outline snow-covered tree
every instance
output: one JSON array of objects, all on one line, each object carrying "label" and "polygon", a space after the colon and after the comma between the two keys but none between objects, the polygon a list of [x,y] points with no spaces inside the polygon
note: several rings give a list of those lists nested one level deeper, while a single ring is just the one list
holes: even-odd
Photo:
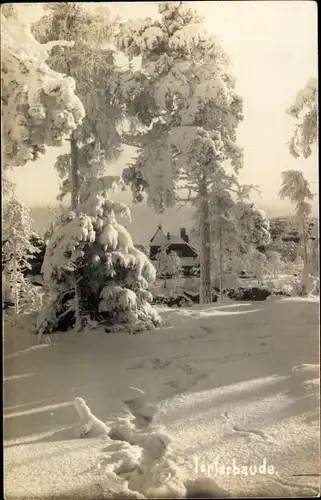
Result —
[{"label": "snow-covered tree", "polygon": [[254,203],[238,202],[234,205],[235,228],[235,241],[241,253],[247,253],[250,248],[255,248],[267,247],[271,240],[269,229],[269,222],[264,211],[256,207]]},{"label": "snow-covered tree", "polygon": [[182,260],[176,252],[172,250],[172,251],[169,252],[168,257],[168,264],[169,272],[172,277],[174,281],[175,286],[175,290],[177,290],[181,285],[182,284],[183,272]]},{"label": "snow-covered tree", "polygon": [[135,201],[141,201],[146,191],[148,204],[159,212],[181,201],[199,202],[201,229],[201,302],[211,302],[210,253],[209,195],[214,178],[223,175],[223,161],[229,162],[236,171],[242,166],[242,152],[236,144],[236,128],[242,118],[242,100],[235,91],[235,81],[228,71],[227,58],[216,39],[205,32],[203,19],[184,2],[163,2],[158,4],[159,20],[148,19],[123,23],[117,38],[118,47],[130,57],[141,56],[141,66],[145,79],[142,83],[142,92],[132,102],[132,106],[137,109],[137,116],[146,128],[138,130],[135,138],[131,138],[132,144],[142,149],[133,164],[124,171],[124,181],[132,187]]},{"label": "snow-covered tree", "polygon": [[155,259],[154,265],[157,273],[157,276],[162,279],[163,279],[163,287],[166,288],[166,280],[168,276],[168,270],[167,265],[168,259],[168,255],[165,248],[161,248],[157,253]]},{"label": "snow-covered tree", "polygon": [[318,119],[317,100],[317,78],[310,78],[305,87],[298,92],[294,104],[286,110],[287,113],[298,120],[295,128],[294,135],[289,144],[290,152],[295,158],[299,158],[302,154],[304,158],[308,158],[312,152],[312,146],[317,142],[317,123]]},{"label": "snow-covered tree", "polygon": [[299,223],[303,245],[304,263],[306,266],[308,262],[307,245],[307,238],[306,229],[307,221],[312,209],[311,205],[307,200],[313,200],[314,194],[311,192],[309,183],[304,178],[302,172],[294,170],[290,170],[282,172],[282,185],[279,194],[281,199],[288,198],[295,207],[295,214]]},{"label": "snow-covered tree", "polygon": [[2,37],[1,68],[2,138],[2,159],[4,168],[25,165],[28,161],[37,159],[39,155],[45,153],[47,146],[59,146],[68,138],[81,122],[84,116],[84,109],[79,99],[75,94],[75,83],[73,79],[51,69],[45,62],[54,46],[73,43],[60,40],[41,44],[32,35],[28,26],[24,25],[13,19],[6,19],[1,11],[1,27]]},{"label": "snow-covered tree", "polygon": [[268,261],[266,255],[258,250],[254,248],[251,248],[248,255],[248,260],[251,267],[252,272],[255,276],[258,282],[258,284],[263,285],[264,283],[264,277],[267,272],[268,272]]},{"label": "snow-covered tree", "polygon": [[[227,176],[221,180],[220,185],[213,185],[213,192],[209,206],[209,211],[211,230],[212,252],[212,272],[220,278],[220,288],[222,291],[222,277],[225,272],[234,273],[238,274],[242,271],[250,272],[250,267],[248,256],[248,252],[253,249],[267,246],[270,240],[269,223],[264,212],[252,203],[243,200],[249,196],[249,190],[250,186],[244,186],[244,190],[238,185],[238,193],[242,192],[243,196],[238,196],[234,199],[235,189],[230,187],[234,185],[234,180]],[[199,235],[199,211],[197,210],[195,219],[194,232]]]},{"label": "snow-covered tree", "polygon": [[166,248],[161,248],[158,252],[155,257],[155,267],[157,272],[157,276],[164,280],[163,283],[164,288],[166,288],[166,279],[169,277],[173,277],[176,281],[182,274],[182,264],[181,260],[175,251],[167,251]]},{"label": "snow-covered tree", "polygon": [[[112,201],[109,197],[110,190],[121,183],[120,178],[106,176],[88,181],[80,188],[80,202],[75,210],[62,215],[47,246],[43,266],[44,280],[51,285],[52,294],[38,321],[39,334],[56,329],[60,319],[71,311],[75,313],[77,328],[81,328],[86,318],[102,323],[109,329],[129,328],[135,329],[151,328],[159,323],[159,317],[150,304],[153,296],[147,291],[148,283],[155,280],[156,270],[144,253],[134,247],[132,240],[125,227],[117,221],[118,217],[130,217],[130,211],[125,204]],[[71,299],[64,305],[66,295]]]},{"label": "snow-covered tree", "polygon": [[81,184],[87,180],[104,174],[107,162],[115,158],[120,154],[122,141],[120,127],[124,120],[126,112],[127,92],[131,91],[135,96],[135,89],[139,89],[135,76],[129,67],[120,67],[116,65],[116,51],[110,43],[115,27],[115,21],[110,17],[107,7],[95,6],[81,2],[53,2],[44,5],[45,15],[32,28],[42,42],[49,42],[56,38],[75,41],[72,48],[56,49],[50,57],[50,63],[55,70],[62,71],[77,81],[77,93],[83,103],[86,114],[81,126],[72,134],[70,141],[70,152],[59,156],[55,165],[61,180],[61,189],[57,199],[62,200],[65,196],[71,194],[72,208],[76,207],[79,201],[79,191]]},{"label": "snow-covered tree", "polygon": [[3,269],[3,278],[4,286],[15,306],[15,312],[18,314],[29,309],[34,310],[38,309],[41,305],[41,297],[39,293],[39,289],[30,282],[25,276],[25,269],[31,269],[30,260],[40,251],[32,242],[32,220],[28,208],[23,204],[13,195],[4,208],[3,217],[2,247]]},{"label": "snow-covered tree", "polygon": [[281,258],[281,254],[278,252],[269,250],[266,252],[266,256],[268,261],[268,265],[274,278],[277,278],[280,271],[282,267],[283,263]]},{"label": "snow-covered tree", "polygon": [[219,277],[219,286],[222,300],[223,288],[223,273],[228,270],[233,253],[237,252],[237,247],[235,239],[235,219],[233,216],[234,202],[231,193],[229,189],[231,185],[230,178],[226,177],[225,179],[221,179],[221,182],[213,184],[209,206],[209,213],[211,237],[212,246],[211,269],[213,273]]}]

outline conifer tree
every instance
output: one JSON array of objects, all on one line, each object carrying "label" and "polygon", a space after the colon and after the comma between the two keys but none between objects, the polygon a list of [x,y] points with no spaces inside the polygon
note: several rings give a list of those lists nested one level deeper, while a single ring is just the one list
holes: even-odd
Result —
[{"label": "conifer tree", "polygon": [[313,200],[314,196],[310,189],[309,183],[304,178],[302,172],[294,170],[290,170],[282,172],[282,185],[279,193],[281,198],[281,199],[288,198],[295,207],[295,215],[299,223],[301,235],[303,243],[303,251],[304,265],[308,265],[307,240],[307,221],[312,209],[308,200]]},{"label": "conifer tree", "polygon": [[317,99],[317,78],[310,78],[305,87],[298,91],[294,104],[287,109],[286,112],[298,121],[296,123],[294,134],[289,144],[290,152],[295,158],[299,158],[302,154],[303,158],[308,158],[312,153],[312,146],[317,142],[317,122],[318,118]]},{"label": "conifer tree", "polygon": [[68,153],[59,156],[55,165],[61,180],[61,189],[57,199],[61,200],[67,195],[71,195],[71,208],[75,209],[79,201],[79,192],[81,183],[104,174],[108,161],[117,158],[122,149],[121,126],[126,115],[126,105],[139,89],[139,75],[134,75],[129,66],[121,67],[116,65],[117,52],[110,43],[116,27],[115,21],[110,16],[106,7],[93,6],[82,2],[53,2],[44,5],[45,14],[33,27],[33,31],[43,43],[58,38],[75,41],[71,48],[57,49],[51,54],[50,63],[53,68],[74,78],[77,83],[77,94],[83,103],[86,114],[81,126],[70,137],[70,149]]},{"label": "conifer tree", "polygon": [[6,204],[3,214],[3,273],[4,285],[14,304],[16,315],[29,309],[36,310],[41,306],[42,300],[38,288],[31,283],[29,279],[25,277],[25,269],[31,269],[30,260],[40,251],[32,242],[33,231],[32,230],[32,221],[29,210],[25,205],[18,201],[14,194]]},{"label": "conifer tree", "polygon": [[235,91],[235,81],[228,71],[228,63],[226,55],[216,40],[205,32],[203,22],[199,15],[184,2],[163,2],[158,5],[160,20],[148,19],[123,23],[117,39],[118,47],[130,57],[141,56],[142,70],[146,78],[142,83],[143,90],[132,102],[132,107],[137,109],[137,115],[146,128],[138,131],[135,138],[131,138],[132,144],[141,148],[141,152],[133,164],[124,171],[124,181],[132,187],[135,202],[141,201],[146,191],[148,204],[159,212],[184,200],[189,202],[198,201],[201,215],[201,303],[211,302],[210,246],[209,200],[213,179],[223,175],[223,161],[229,163],[236,172],[242,165],[242,151],[236,144],[236,129],[242,118],[242,100]]},{"label": "conifer tree", "polygon": [[[156,271],[145,254],[135,247],[130,236],[124,226],[118,221],[119,217],[130,218],[130,211],[125,204],[112,201],[110,197],[110,191],[123,183],[119,177],[106,176],[88,181],[80,188],[80,203],[74,211],[69,211],[61,216],[48,243],[43,264],[44,281],[51,286],[51,296],[38,320],[38,328],[40,339],[44,332],[52,332],[59,327],[59,321],[71,312],[76,320],[76,328],[81,328],[87,320],[105,325],[108,330],[117,330],[127,328],[132,331],[152,328],[160,323],[159,316],[150,304],[152,296],[148,289],[148,284],[156,279]],[[68,297],[67,304],[64,300]]]}]

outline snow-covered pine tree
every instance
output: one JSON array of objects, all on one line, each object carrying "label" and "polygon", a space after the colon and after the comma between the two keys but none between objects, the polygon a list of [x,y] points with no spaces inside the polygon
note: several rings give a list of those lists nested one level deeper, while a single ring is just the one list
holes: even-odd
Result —
[{"label": "snow-covered pine tree", "polygon": [[308,218],[311,213],[312,209],[311,205],[308,200],[312,201],[315,195],[311,192],[309,183],[304,178],[302,172],[294,170],[290,170],[282,172],[282,185],[279,194],[281,199],[288,198],[295,207],[295,218],[299,224],[303,247],[303,257],[305,267],[308,263],[307,242],[307,226]]},{"label": "snow-covered pine tree", "polygon": [[243,261],[245,271],[256,274],[259,283],[262,284],[264,276],[268,268],[267,260],[265,252],[270,242],[271,238],[269,230],[269,222],[264,211],[260,209],[253,203],[239,201],[234,205],[235,223],[235,233],[239,252],[238,259],[236,259],[237,266]]},{"label": "snow-covered pine tree", "polygon": [[271,236],[269,230],[269,222],[264,211],[260,209],[253,203],[239,201],[234,205],[234,210],[236,225],[235,223],[236,234],[241,244],[245,245],[245,252],[251,245],[255,248],[262,247],[267,247],[271,240]]},{"label": "snow-covered pine tree", "polygon": [[[159,20],[128,21],[122,25],[117,39],[118,47],[131,57],[141,55],[142,70],[146,77],[142,91],[132,102],[146,130],[130,138],[133,145],[142,148],[134,164],[124,171],[124,181],[132,187],[135,201],[142,201],[145,190],[147,194],[147,202],[159,212],[183,199],[190,201],[198,199],[200,203],[202,229],[201,262],[201,302],[211,302],[210,257],[210,234],[208,210],[210,186],[213,174],[222,167],[223,160],[230,161],[232,168],[237,171],[242,165],[242,151],[236,144],[236,129],[242,117],[242,99],[236,94],[234,78],[228,73],[227,57],[216,40],[205,32],[203,22],[199,15],[184,2],[163,2],[158,4]],[[186,197],[182,192],[181,188],[185,188]]]},{"label": "snow-covered pine tree", "polygon": [[34,286],[25,276],[24,269],[31,269],[30,260],[40,251],[32,242],[32,221],[29,210],[25,205],[18,201],[14,194],[4,207],[3,216],[2,248],[3,266],[3,278],[4,286],[14,305],[16,314],[30,310],[36,310],[40,308],[42,301],[41,295],[38,287]]},{"label": "snow-covered pine tree", "polygon": [[74,40],[74,47],[54,50],[50,58],[50,63],[56,71],[61,71],[74,78],[77,83],[77,94],[83,103],[86,114],[81,126],[70,137],[70,151],[58,157],[55,167],[61,180],[61,188],[57,199],[61,200],[67,195],[71,195],[71,209],[75,208],[79,201],[79,190],[82,183],[89,179],[104,175],[107,162],[116,158],[122,150],[122,142],[120,129],[126,115],[128,92],[131,100],[139,90],[139,74],[134,74],[128,66],[119,67],[116,63],[117,52],[110,43],[115,29],[115,22],[111,17],[106,6],[99,6],[81,2],[51,2],[44,5],[45,14],[33,27],[33,31],[44,44],[56,39]]},{"label": "snow-covered pine tree", "polygon": [[45,44],[40,44],[32,35],[28,26],[24,25],[13,19],[6,19],[1,11],[2,51],[1,55],[2,123],[2,154],[4,168],[25,165],[28,161],[37,159],[39,155],[45,152],[47,146],[59,146],[65,141],[81,122],[84,116],[84,108],[75,93],[75,83],[73,79],[53,70],[45,63],[51,49],[57,45],[67,45],[64,41],[55,41]]},{"label": "snow-covered pine tree", "polygon": [[[257,187],[250,185],[240,185],[235,177],[222,172],[213,182],[210,193],[209,213],[211,230],[212,264],[212,273],[219,278],[215,285],[222,291],[224,287],[222,276],[226,272],[239,274],[242,270],[248,272],[250,268],[248,252],[259,247],[266,247],[270,240],[269,223],[264,212],[258,208],[252,203],[244,200],[249,197],[250,191]],[[200,230],[200,213],[198,208],[195,213],[195,218],[193,232],[199,236]]]},{"label": "snow-covered pine tree", "polygon": [[250,264],[252,272],[255,276],[257,280],[259,285],[264,285],[264,277],[268,270],[268,261],[266,255],[255,248],[251,246],[248,253],[248,260]]},{"label": "snow-covered pine tree", "polygon": [[295,128],[294,135],[289,144],[290,153],[296,158],[299,158],[302,154],[304,158],[308,158],[312,152],[312,146],[317,142],[317,122],[318,118],[317,101],[317,78],[310,78],[305,87],[298,91],[294,104],[287,109],[285,112],[298,120]]},{"label": "snow-covered pine tree", "polygon": [[166,252],[166,248],[161,248],[157,253],[155,257],[154,267],[155,267],[157,275],[157,277],[163,280],[163,288],[166,288],[168,273],[168,253]]},{"label": "snow-covered pine tree", "polygon": [[[130,211],[125,204],[112,201],[109,197],[110,190],[122,184],[121,178],[107,176],[91,180],[81,186],[80,193],[80,203],[75,210],[62,215],[47,246],[43,267],[44,280],[51,285],[52,293],[51,298],[39,316],[38,329],[40,338],[43,332],[50,332],[57,329],[61,317],[80,307],[76,314],[79,327],[85,318],[104,324],[107,329],[116,330],[128,328],[132,331],[151,328],[161,323],[157,313],[150,304],[152,296],[148,289],[148,284],[156,279],[156,271],[145,254],[133,246],[132,240],[125,227],[116,220],[120,217],[130,217]],[[67,308],[62,307],[65,295],[70,298]],[[75,298],[75,283],[79,285],[76,290],[81,295]]]},{"label": "snow-covered pine tree", "polygon": [[168,277],[173,278],[176,282],[182,275],[182,264],[181,260],[178,255],[175,251],[167,251],[166,248],[161,248],[156,255],[154,264],[157,272],[157,276],[163,279],[163,287],[166,288],[167,279]]},{"label": "snow-covered pine tree", "polygon": [[183,268],[182,261],[178,254],[173,250],[171,250],[168,255],[168,265],[169,273],[172,277],[174,281],[174,288],[176,292],[179,288],[182,282],[183,274]]}]

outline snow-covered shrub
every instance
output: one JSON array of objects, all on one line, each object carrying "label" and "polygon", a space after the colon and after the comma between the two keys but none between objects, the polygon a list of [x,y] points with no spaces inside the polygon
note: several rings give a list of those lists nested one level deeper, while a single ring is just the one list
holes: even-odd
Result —
[{"label": "snow-covered shrub", "polygon": [[84,116],[84,108],[75,93],[75,81],[65,75],[51,70],[45,62],[51,49],[57,45],[73,45],[63,41],[50,42],[42,45],[32,36],[28,26],[24,25],[13,19],[6,19],[1,12],[1,89],[2,117],[3,127],[2,131],[3,161],[5,167],[25,165],[28,161],[37,159],[41,154],[45,153],[47,146],[59,146],[68,138],[81,122]]},{"label": "snow-covered shrub", "polygon": [[39,253],[39,249],[32,243],[32,221],[29,210],[25,205],[18,201],[14,194],[9,201],[5,205],[3,213],[3,223],[2,244],[3,248],[2,259],[2,264],[3,286],[6,293],[6,300],[14,303],[16,313],[24,312],[28,310],[38,310],[42,303],[42,297],[37,286],[34,286],[26,276],[25,269],[31,269],[30,260],[34,258],[35,254]]},{"label": "snow-covered shrub", "polygon": [[[60,314],[67,314],[74,311],[78,325],[85,316],[100,322],[110,329],[130,328],[141,329],[148,329],[160,324],[160,318],[151,305],[152,295],[148,290],[148,285],[156,279],[156,271],[146,255],[135,247],[125,227],[117,221],[118,217],[130,218],[130,211],[125,204],[112,201],[108,196],[108,191],[120,182],[120,178],[107,176],[96,180],[96,188],[91,184],[83,187],[81,191],[80,203],[75,210],[62,215],[47,246],[42,269],[45,281],[51,285],[53,294],[38,322],[39,331],[51,331],[57,328]],[[73,298],[63,307],[63,295],[67,296],[75,292]]]},{"label": "snow-covered shrub", "polygon": [[191,307],[193,303],[193,302],[198,303],[199,303],[199,294],[197,295],[197,299],[191,300],[193,299],[188,296],[189,295],[185,293],[182,295],[178,295],[174,297],[165,297],[161,295],[154,296],[153,300],[153,304],[162,306],[171,307]]},{"label": "snow-covered shrub", "polygon": [[266,279],[264,284],[268,289],[273,290],[280,288],[281,289],[279,285],[278,280],[268,279],[267,281]]},{"label": "snow-covered shrub", "polygon": [[293,295],[294,291],[293,283],[286,283],[281,286],[281,291],[285,294],[291,296]]},{"label": "snow-covered shrub", "polygon": [[247,287],[242,287],[223,291],[228,298],[239,301],[265,301],[269,296],[274,295],[290,295],[289,291],[286,290],[270,289],[268,287],[256,286],[251,286]]}]

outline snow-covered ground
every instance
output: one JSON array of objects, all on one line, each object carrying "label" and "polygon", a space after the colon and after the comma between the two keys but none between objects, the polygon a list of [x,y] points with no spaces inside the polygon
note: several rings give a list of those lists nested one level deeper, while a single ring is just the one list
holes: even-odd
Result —
[{"label": "snow-covered ground", "polygon": [[[29,316],[11,317],[6,320],[4,344],[5,499],[103,498],[186,497],[199,493],[200,485],[191,481],[202,476],[209,480],[213,498],[223,496],[221,488],[231,496],[281,497],[316,496],[320,490],[319,353],[318,318],[319,304],[317,299],[290,298],[254,303],[236,303],[228,300],[205,307],[197,306],[187,309],[159,309],[168,326],[134,335],[124,333],[108,334],[103,331],[66,332],[52,336],[53,345],[35,346],[36,338],[30,334],[33,319]],[[106,424],[110,435],[80,438],[77,412],[73,402],[75,397],[83,398],[95,416]],[[124,405],[138,393],[131,386],[144,391],[146,397]]]}]

